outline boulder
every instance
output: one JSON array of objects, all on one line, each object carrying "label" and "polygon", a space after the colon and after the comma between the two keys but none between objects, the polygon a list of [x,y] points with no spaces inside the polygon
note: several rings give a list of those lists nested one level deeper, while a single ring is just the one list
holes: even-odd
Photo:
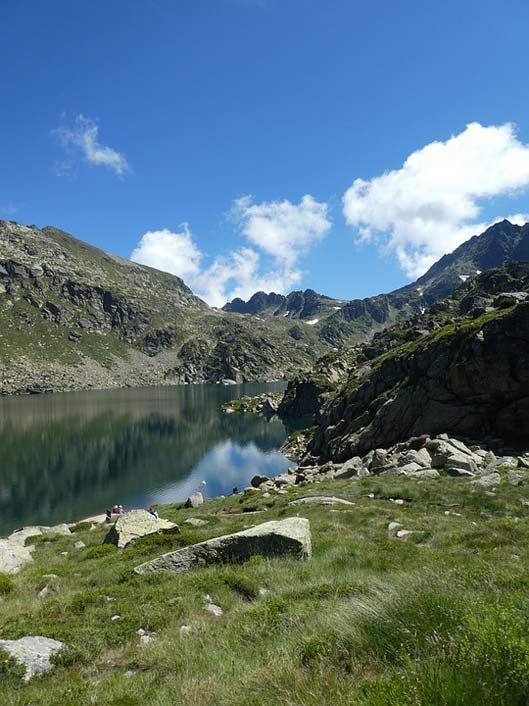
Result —
[{"label": "boulder", "polygon": [[335,479],[345,479],[356,476],[369,475],[369,473],[365,467],[360,457],[355,456],[344,463],[335,473]]},{"label": "boulder", "polygon": [[139,538],[156,533],[163,533],[178,534],[180,530],[176,524],[167,520],[155,517],[145,510],[131,510],[118,518],[105,537],[104,543],[111,543],[116,545],[119,549],[123,549]]},{"label": "boulder", "polygon": [[16,640],[0,640],[0,649],[4,651],[16,661],[25,667],[25,671],[24,681],[29,681],[33,676],[47,672],[54,667],[50,659],[64,647],[64,643],[47,637],[37,636],[27,636]]},{"label": "boulder", "polygon": [[204,499],[202,493],[197,491],[188,497],[185,503],[185,508],[196,508],[204,503]]},{"label": "boulder", "polygon": [[424,468],[431,468],[431,456],[426,448],[422,448],[418,450],[411,449],[401,454],[399,459],[397,465],[401,466],[405,466],[411,463],[414,463]]},{"label": "boulder", "polygon": [[260,485],[270,480],[268,476],[261,474],[257,474],[252,477],[252,478],[250,482],[251,486],[255,488],[259,488]]},{"label": "boulder", "polygon": [[440,473],[435,469],[422,469],[410,474],[410,477],[418,479],[426,480],[438,478],[440,477]]},{"label": "boulder", "polygon": [[22,569],[24,565],[32,560],[31,553],[35,547],[25,547],[22,543],[8,539],[0,539],[0,573],[12,574],[16,574]]},{"label": "boulder", "polygon": [[212,563],[233,562],[243,562],[256,555],[268,557],[289,556],[304,559],[311,557],[311,544],[310,525],[308,519],[295,517],[279,521],[270,521],[240,532],[215,538],[162,555],[153,560],[137,566],[134,570],[137,574],[186,571],[198,566],[204,566]]},{"label": "boulder", "polygon": [[494,472],[487,475],[481,477],[470,482],[474,484],[479,485],[486,488],[492,487],[499,484],[501,480],[501,477],[499,473]]},{"label": "boulder", "polygon": [[447,475],[454,477],[475,477],[475,473],[469,470],[463,468],[453,467],[447,467],[446,470]]}]

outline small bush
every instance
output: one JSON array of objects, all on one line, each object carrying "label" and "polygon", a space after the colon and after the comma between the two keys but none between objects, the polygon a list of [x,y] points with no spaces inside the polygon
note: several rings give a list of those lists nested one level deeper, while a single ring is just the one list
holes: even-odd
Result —
[{"label": "small bush", "polygon": [[14,584],[13,579],[8,575],[0,572],[0,596],[4,596],[10,593],[14,590]]},{"label": "small bush", "polygon": [[117,547],[112,544],[104,544],[98,545],[89,548],[85,555],[85,559],[97,559],[101,557],[106,556],[113,553],[117,551]]}]

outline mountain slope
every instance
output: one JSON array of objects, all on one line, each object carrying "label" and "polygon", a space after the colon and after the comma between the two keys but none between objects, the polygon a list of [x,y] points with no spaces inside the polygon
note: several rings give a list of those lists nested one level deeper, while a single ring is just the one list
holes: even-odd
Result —
[{"label": "mountain slope", "polygon": [[[315,412],[317,427],[309,448],[320,461],[341,461],[379,447],[386,447],[415,435],[445,432],[494,445],[498,442],[506,442],[516,446],[524,444],[528,434],[529,382],[529,262],[512,262],[500,268],[491,269],[466,282],[449,298],[425,311],[380,333],[369,343],[349,350],[347,362],[343,351],[335,356],[334,369],[328,355],[317,364],[311,376],[290,385],[279,410],[285,415],[305,406],[305,412]],[[341,373],[336,381],[336,369]]]},{"label": "mountain slope", "polygon": [[214,310],[193,294],[180,278],[105,253],[55,228],[26,227],[12,222],[0,221],[0,392],[34,392],[80,388],[218,381],[226,378],[238,381],[285,378],[306,367],[326,350],[309,327],[298,337],[291,336],[291,322],[278,320],[272,324],[245,320],[238,316]]}]

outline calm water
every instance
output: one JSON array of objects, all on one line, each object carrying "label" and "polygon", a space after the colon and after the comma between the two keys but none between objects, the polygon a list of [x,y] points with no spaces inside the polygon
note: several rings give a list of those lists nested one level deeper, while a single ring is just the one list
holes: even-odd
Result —
[{"label": "calm water", "polygon": [[283,471],[290,463],[276,451],[289,432],[278,418],[269,422],[261,416],[226,414],[220,411],[221,403],[243,395],[283,389],[283,383],[252,384],[234,386],[203,385],[69,393],[41,396],[0,398],[0,536],[19,526],[36,523],[47,524],[76,520],[89,515],[103,512],[115,502],[128,508],[180,501],[197,489],[209,497],[230,492],[234,486],[245,487],[254,473],[274,474]]}]

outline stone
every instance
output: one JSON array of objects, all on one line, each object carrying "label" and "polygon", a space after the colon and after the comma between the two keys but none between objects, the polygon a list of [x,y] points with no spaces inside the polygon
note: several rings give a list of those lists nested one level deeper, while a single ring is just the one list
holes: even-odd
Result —
[{"label": "stone", "polygon": [[25,672],[24,681],[28,682],[35,675],[44,673],[51,670],[54,667],[50,659],[64,647],[64,643],[57,640],[46,637],[38,636],[27,636],[16,640],[0,640],[0,649],[4,651],[16,661],[25,667]]},{"label": "stone", "polygon": [[446,470],[447,475],[454,477],[475,477],[475,474],[471,471],[463,468],[451,467],[447,467]]},{"label": "stone", "polygon": [[204,503],[204,499],[202,493],[197,491],[188,497],[185,503],[184,508],[196,508]]},{"label": "stone", "polygon": [[28,562],[32,561],[32,551],[35,547],[26,547],[18,541],[11,541],[8,539],[0,539],[0,573],[15,574],[19,572]]},{"label": "stone", "polygon": [[38,598],[41,599],[45,598],[49,593],[50,591],[49,585],[45,585],[39,592],[38,594]]},{"label": "stone", "polygon": [[250,483],[253,488],[259,488],[260,485],[270,480],[268,476],[261,474],[257,474],[252,477]]},{"label": "stone", "polygon": [[217,618],[222,616],[224,612],[222,608],[221,607],[217,605],[212,603],[208,603],[206,606],[206,610],[212,615]]},{"label": "stone", "polygon": [[369,467],[370,470],[382,467],[386,465],[388,454],[387,450],[379,448],[374,450],[372,458]]},{"label": "stone", "polygon": [[182,625],[179,630],[180,634],[183,635],[187,635],[191,633],[193,631],[192,630],[191,626],[187,625]]},{"label": "stone", "polygon": [[270,521],[233,534],[221,536],[162,555],[153,560],[135,567],[134,571],[138,574],[187,571],[197,566],[204,566],[212,563],[233,562],[242,562],[256,555],[268,557],[293,556],[302,559],[310,558],[312,552],[311,545],[310,525],[308,519],[295,517],[279,521]]},{"label": "stone", "polygon": [[368,476],[368,472],[365,468],[361,458],[357,456],[355,456],[344,463],[335,473],[335,479],[346,479],[355,476],[361,475],[364,470]]},{"label": "stone", "polygon": [[350,506],[353,506],[355,503],[349,501],[338,497],[332,496],[309,496],[301,498],[288,502],[289,506],[293,506],[309,504],[330,505],[334,505],[338,504]]},{"label": "stone", "polygon": [[204,526],[208,524],[208,521],[203,519],[197,518],[189,518],[184,521],[184,524],[187,524],[191,526],[196,527]]},{"label": "stone", "polygon": [[413,533],[414,532],[409,530],[403,529],[399,530],[398,530],[396,534],[396,538],[402,540],[407,540]]},{"label": "stone", "polygon": [[86,546],[86,544],[81,540],[79,540],[74,543],[74,548],[79,549],[85,548]]},{"label": "stone", "polygon": [[390,522],[387,529],[389,538],[395,538],[397,534],[397,531],[402,527],[401,523],[395,522]]},{"label": "stone", "polygon": [[529,469],[529,457],[525,456],[520,456],[522,457],[518,457],[518,465],[519,467]]},{"label": "stone", "polygon": [[142,537],[157,533],[178,534],[180,531],[176,524],[165,519],[157,518],[145,510],[132,510],[119,517],[109,531],[105,538],[104,543],[111,543],[116,545],[119,549],[123,549],[138,539]]},{"label": "stone", "polygon": [[409,475],[423,469],[423,466],[417,463],[412,462],[405,465],[400,466],[398,469],[400,475]]},{"label": "stone", "polygon": [[501,477],[499,473],[494,472],[487,475],[481,477],[470,482],[474,484],[479,485],[486,488],[492,487],[500,483]]},{"label": "stone", "polygon": [[435,469],[423,469],[410,474],[410,477],[424,480],[435,479],[440,477],[440,472]]},{"label": "stone", "polygon": [[397,465],[401,466],[405,466],[411,463],[414,463],[424,468],[431,468],[431,458],[430,454],[426,448],[422,448],[418,450],[411,449],[402,453],[398,461]]}]

